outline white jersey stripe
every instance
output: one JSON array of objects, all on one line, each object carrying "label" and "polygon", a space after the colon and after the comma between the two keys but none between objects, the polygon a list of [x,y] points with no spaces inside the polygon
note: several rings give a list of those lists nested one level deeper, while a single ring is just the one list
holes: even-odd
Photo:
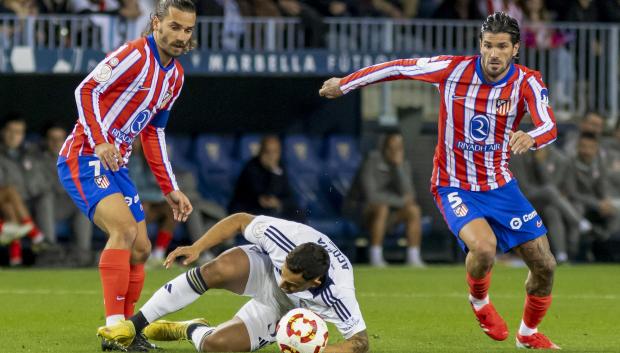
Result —
[{"label": "white jersey stripe", "polygon": [[179,188],[168,157],[167,149],[165,139],[165,135],[164,128],[158,128],[156,129],[159,141],[160,151],[162,155],[162,159],[167,173],[172,183],[174,191],[179,189]]},{"label": "white jersey stripe", "polygon": [[454,130],[455,132],[453,109],[453,105],[450,99],[454,94],[456,90],[457,84],[466,68],[471,62],[470,60],[459,63],[447,80],[444,98],[444,105],[445,103],[447,113],[445,127],[445,133],[444,148],[446,152],[446,171],[450,179],[450,186],[455,187],[460,187],[460,183],[456,177],[456,166],[454,148]]},{"label": "white jersey stripe", "polygon": [[[474,74],[468,88],[468,90],[465,101],[465,112],[463,120],[464,142],[473,144],[475,141],[471,135],[470,125],[474,116],[477,97],[480,87],[480,81],[477,74]],[[478,191],[477,170],[474,158],[474,151],[464,151],[464,157],[466,165],[467,177],[467,181],[471,186],[473,191]]]}]

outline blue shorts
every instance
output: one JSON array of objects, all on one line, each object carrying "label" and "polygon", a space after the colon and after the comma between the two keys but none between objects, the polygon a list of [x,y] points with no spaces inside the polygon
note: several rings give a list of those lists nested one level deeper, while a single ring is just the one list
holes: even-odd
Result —
[{"label": "blue shorts", "polygon": [[142,205],[135,186],[129,176],[128,169],[123,166],[119,171],[115,172],[104,169],[98,157],[94,156],[78,156],[80,157],[68,159],[64,157],[59,157],[57,164],[57,169],[60,180],[64,188],[80,210],[93,222],[93,219],[96,207],[99,201],[108,196],[115,193],[121,193],[130,209],[136,222],[142,221],[145,217]]},{"label": "blue shorts", "polygon": [[468,223],[477,218],[484,218],[490,225],[497,239],[497,248],[505,253],[514,247],[546,234],[547,230],[538,214],[534,208],[521,192],[515,179],[502,187],[493,190],[482,192],[475,192],[453,187],[438,187],[434,193],[436,204],[464,252],[469,251],[458,235],[461,229]]}]

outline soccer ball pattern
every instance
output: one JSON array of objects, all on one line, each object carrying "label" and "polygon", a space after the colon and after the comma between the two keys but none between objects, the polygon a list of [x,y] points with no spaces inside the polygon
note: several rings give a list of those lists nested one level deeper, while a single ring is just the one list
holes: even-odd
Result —
[{"label": "soccer ball pattern", "polygon": [[277,326],[276,338],[279,350],[284,353],[321,353],[327,344],[328,340],[328,329],[326,323],[317,314],[307,309],[297,308],[290,311],[281,318]]}]

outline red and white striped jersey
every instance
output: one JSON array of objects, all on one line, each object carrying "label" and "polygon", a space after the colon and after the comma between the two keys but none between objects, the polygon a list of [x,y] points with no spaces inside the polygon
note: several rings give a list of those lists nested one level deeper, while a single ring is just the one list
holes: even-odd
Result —
[{"label": "red and white striped jersey", "polygon": [[80,84],[74,92],[78,111],[78,120],[72,132],[68,137],[60,152],[60,156],[71,158],[94,155],[95,146],[102,143],[110,143],[115,145],[123,157],[123,163],[127,165],[134,139],[140,134],[145,156],[164,194],[178,188],[167,154],[164,131],[171,108],[180,93],[184,80],[183,70],[179,62],[174,59],[165,67],[161,64],[155,41],[151,35],[127,43],[108,55]]},{"label": "red and white striped jersey", "polygon": [[435,150],[433,172],[431,180],[433,190],[439,186],[451,186],[473,191],[485,191],[498,188],[512,180],[513,176],[507,166],[510,158],[509,141],[509,131],[516,131],[525,112],[529,112],[535,127],[532,131],[526,132],[535,139],[535,150],[555,141],[557,134],[555,120],[549,101],[547,89],[542,81],[540,73],[520,65],[512,64],[506,77],[495,83],[486,82],[483,75],[479,56],[437,56],[439,57],[397,60],[364,68],[340,80],[341,90],[345,93],[372,83],[403,79],[419,80],[432,83],[438,88],[441,96],[441,103],[439,115],[438,143]]}]

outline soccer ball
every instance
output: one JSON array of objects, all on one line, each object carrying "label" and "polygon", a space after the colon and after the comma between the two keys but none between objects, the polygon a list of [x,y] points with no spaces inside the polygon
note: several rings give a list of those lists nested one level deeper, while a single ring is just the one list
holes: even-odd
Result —
[{"label": "soccer ball", "polygon": [[327,344],[328,340],[328,329],[325,321],[316,314],[308,309],[297,308],[290,311],[281,318],[276,329],[276,338],[279,350],[285,353],[321,353]]}]

